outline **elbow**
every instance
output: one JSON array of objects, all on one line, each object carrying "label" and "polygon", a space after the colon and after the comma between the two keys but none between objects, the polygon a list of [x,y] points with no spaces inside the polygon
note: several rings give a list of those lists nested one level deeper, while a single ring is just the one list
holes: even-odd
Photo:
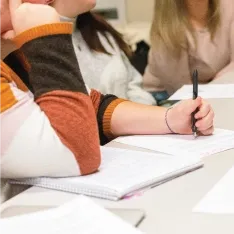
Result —
[{"label": "elbow", "polygon": [[86,175],[91,174],[97,172],[100,166],[101,162],[101,157],[100,146],[95,144],[94,146],[93,144],[88,147],[86,147],[85,153],[82,158],[81,156],[80,159],[78,159],[79,164],[81,173],[81,175]]},{"label": "elbow", "polygon": [[60,136],[60,138],[65,146],[70,149],[79,168],[79,175],[86,175],[94,173],[99,169],[101,162],[101,154],[99,142],[99,138],[97,132],[93,131],[92,130],[89,134],[85,134],[83,131],[83,134],[80,134],[80,137],[75,137],[69,141]]},{"label": "elbow", "polygon": [[90,97],[79,93],[62,92],[58,93],[52,92],[54,93],[47,94],[47,96],[42,97],[36,101],[40,104],[40,108],[46,113],[52,127],[55,131],[63,144],[72,152],[75,158],[76,162],[79,167],[80,171],[79,175],[85,175],[93,173],[97,171],[100,165],[101,161],[101,157],[97,122],[95,113]]}]

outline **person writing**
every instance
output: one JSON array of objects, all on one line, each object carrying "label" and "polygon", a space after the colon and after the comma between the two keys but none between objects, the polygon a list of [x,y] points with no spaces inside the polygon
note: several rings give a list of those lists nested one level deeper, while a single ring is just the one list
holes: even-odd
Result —
[{"label": "person writing", "polygon": [[[72,42],[72,33],[73,25],[69,23],[61,23],[59,15],[55,9],[48,5],[44,5],[38,0],[37,4],[25,3],[20,0],[1,0],[1,43],[3,59],[1,63],[1,118],[2,122],[1,135],[1,178],[18,178],[43,176],[58,177],[84,175],[96,172],[99,167],[101,159],[100,150],[100,144],[105,144],[114,138],[122,135],[141,134],[169,134],[173,132],[180,134],[191,134],[191,115],[198,107],[199,109],[195,117],[198,130],[205,135],[212,134],[214,113],[210,105],[200,98],[184,101],[170,109],[134,103],[117,97],[113,95],[103,95],[97,91],[89,89],[85,84],[81,75]],[[71,5],[73,9],[77,5]],[[70,1],[66,0],[66,5]]]},{"label": "person writing", "polygon": [[152,94],[159,105],[178,89],[185,84],[190,84],[193,71],[196,69],[199,71],[199,83],[206,84],[211,82],[216,79],[224,79],[227,77],[234,78],[234,2],[227,0],[204,0],[200,1],[188,0],[171,0],[167,1],[161,0],[155,0],[155,8],[154,17],[151,29],[151,41],[152,46],[150,50],[148,62],[143,79],[143,87]]}]

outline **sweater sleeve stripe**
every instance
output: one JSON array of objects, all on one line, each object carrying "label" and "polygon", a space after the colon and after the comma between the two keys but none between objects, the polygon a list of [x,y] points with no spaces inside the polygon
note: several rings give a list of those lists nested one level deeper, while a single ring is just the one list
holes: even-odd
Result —
[{"label": "sweater sleeve stripe", "polygon": [[113,95],[103,95],[99,92],[95,90],[92,90],[90,96],[93,103],[94,108],[97,115],[97,118],[99,130],[99,136],[101,145],[103,145],[107,143],[114,138],[114,137],[111,131],[111,120],[114,110],[118,105],[124,101],[126,101],[124,99],[120,99]]},{"label": "sweater sleeve stripe", "polygon": [[[40,177],[42,176],[53,177],[80,176],[80,171],[79,166],[73,153],[68,147],[64,145],[54,129],[45,113],[39,107],[32,99],[26,102],[24,100],[20,105],[16,105],[11,108],[10,111],[2,114],[2,119],[4,127],[1,131],[2,134],[3,154],[1,154],[1,174],[2,178],[17,178]],[[14,120],[12,124],[12,119]],[[15,131],[11,133],[12,130]]]},{"label": "sweater sleeve stripe", "polygon": [[104,113],[103,120],[103,129],[104,135],[109,139],[107,140],[112,140],[117,136],[114,136],[111,130],[111,121],[113,113],[116,107],[121,103],[125,101],[127,101],[128,100],[121,99],[117,99],[115,100],[109,104]]},{"label": "sweater sleeve stripe", "polygon": [[100,100],[102,96],[101,93],[93,89],[91,89],[91,91],[90,95],[95,111],[96,115],[98,113],[99,103],[100,105]]},{"label": "sweater sleeve stripe", "polygon": [[5,82],[4,83],[5,79],[6,78],[1,77],[1,113],[4,112],[9,109],[17,103],[17,100],[13,93],[11,89],[10,84],[9,84]]},{"label": "sweater sleeve stripe", "polygon": [[[25,55],[30,66],[29,75],[29,81],[34,91],[34,95],[36,99],[42,95],[55,90],[60,90],[76,92],[80,92],[86,94],[88,94],[82,77],[72,44],[72,40],[71,35],[63,34],[65,35],[56,35],[45,37],[39,38],[23,45],[21,49]],[[35,50],[39,50],[41,53],[35,53]]]},{"label": "sweater sleeve stripe", "polygon": [[[70,24],[64,23],[56,29],[57,25],[47,25],[41,26],[39,30],[35,28],[26,32],[21,35],[21,39],[15,39],[18,45],[22,45],[20,49],[24,54],[29,65],[28,79],[33,91],[35,100],[42,111],[47,117],[52,127],[63,144],[68,149],[72,152],[79,166],[81,174],[88,174],[97,170],[100,164],[101,159],[97,123],[94,108],[83,81],[73,47],[71,33],[67,28],[72,28]],[[42,149],[50,149],[43,140]]]},{"label": "sweater sleeve stripe", "polygon": [[98,131],[96,121],[94,118],[90,118],[90,116],[95,115],[93,106],[89,96],[85,95],[81,93],[77,93],[66,91],[54,91],[44,95],[37,99],[37,103],[39,104],[41,108],[47,115],[53,128],[54,128],[64,145],[66,145],[74,154],[78,162],[80,169],[82,175],[86,174],[91,173],[96,171],[100,164],[100,152],[98,137]]},{"label": "sweater sleeve stripe", "polygon": [[[2,124],[1,131],[1,174],[2,178],[20,178],[25,177],[54,176],[76,176],[80,175],[79,163],[70,149],[63,144],[53,128],[46,115],[33,100],[32,94],[28,91],[26,92],[18,88],[18,85],[22,87],[18,77],[14,75],[13,70],[11,73],[9,68],[5,65],[3,69],[1,69],[1,102],[4,108],[2,108],[1,117]],[[5,90],[10,91],[16,102],[12,103],[6,94]]]},{"label": "sweater sleeve stripe", "polygon": [[13,82],[17,84],[17,87],[23,91],[28,91],[28,90],[27,86],[23,83],[21,79],[17,76],[15,72],[10,69],[5,63],[1,61],[1,76],[4,77],[6,82],[9,83]]},{"label": "sweater sleeve stripe", "polygon": [[15,37],[13,41],[19,47],[20,47],[24,44],[40,37],[46,37],[50,35],[69,34],[71,34],[73,31],[73,24],[69,23],[57,23],[53,24],[47,24],[45,28],[45,25],[39,26],[28,30]]}]

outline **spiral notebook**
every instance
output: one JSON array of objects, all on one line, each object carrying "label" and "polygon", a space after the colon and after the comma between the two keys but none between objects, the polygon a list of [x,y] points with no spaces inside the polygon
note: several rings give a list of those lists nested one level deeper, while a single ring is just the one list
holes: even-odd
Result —
[{"label": "spiral notebook", "polygon": [[57,208],[47,210],[34,213],[17,216],[9,218],[0,219],[1,234],[14,234],[18,233],[31,234],[87,234],[118,234],[122,233],[131,234],[142,234],[142,232],[133,227],[129,224],[122,220],[118,217],[95,203],[90,199],[86,197],[82,196],[77,196],[79,197]]},{"label": "spiral notebook", "polygon": [[90,175],[70,178],[32,178],[21,180],[11,180],[9,183],[31,185],[58,190],[86,195],[101,198],[112,200],[118,200],[126,196],[129,196],[137,191],[151,187],[153,187],[191,171],[200,168],[203,164],[199,157],[191,156],[193,157],[183,156],[170,156],[165,154],[153,153],[148,153],[124,149],[120,149],[105,147],[101,147],[102,157],[102,162],[98,172]]}]

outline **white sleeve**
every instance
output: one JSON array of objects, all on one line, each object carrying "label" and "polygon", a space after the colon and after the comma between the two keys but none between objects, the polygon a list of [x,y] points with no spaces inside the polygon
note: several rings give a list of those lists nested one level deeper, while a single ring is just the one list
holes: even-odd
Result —
[{"label": "white sleeve", "polygon": [[2,124],[1,131],[3,137],[1,139],[1,178],[20,178],[46,176],[58,177],[67,176],[77,176],[81,174],[79,166],[73,153],[61,141],[46,115],[34,101],[32,97],[28,94],[11,85],[11,89],[18,101],[16,104],[1,114],[1,120]]}]

